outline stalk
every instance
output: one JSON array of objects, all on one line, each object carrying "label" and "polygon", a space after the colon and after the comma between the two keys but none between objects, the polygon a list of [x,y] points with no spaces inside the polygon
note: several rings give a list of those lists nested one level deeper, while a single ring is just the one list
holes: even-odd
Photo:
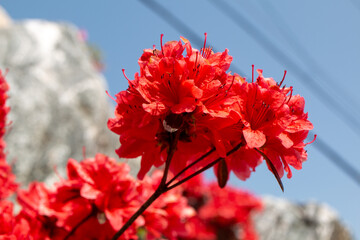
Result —
[{"label": "stalk", "polygon": [[[188,176],[187,177],[172,185],[171,186],[167,185],[166,191],[168,191],[178,186],[195,176],[205,171],[213,166],[223,159],[225,158],[220,157],[219,158],[210,163],[204,167]],[[242,145],[242,143],[240,143],[233,148],[233,149],[228,152],[227,152],[226,156],[228,156],[230,155],[239,149]]]},{"label": "stalk", "polygon": [[[158,187],[155,191],[149,198],[132,216],[123,226],[112,238],[112,240],[117,240],[131,225],[151,204],[159,197],[164,193],[180,185],[195,176],[201,173],[210,168],[216,164],[224,158],[220,157],[194,173],[176,183],[171,185],[177,178],[187,170],[208,156],[215,151],[215,148],[210,149],[209,151],[199,158],[192,163],[187,166],[177,174],[173,178],[167,182],[167,178],[170,166],[171,161],[176,150],[177,145],[181,131],[177,131],[175,134],[171,134],[170,145],[166,162],[165,167],[164,173],[160,183]],[[228,156],[238,150],[242,146],[242,142],[238,144],[225,155]]]},{"label": "stalk", "polygon": [[155,191],[150,197],[132,216],[112,238],[112,240],[117,240],[131,225],[156,199],[163,193],[167,191],[166,186],[166,182],[170,165],[173,156],[175,152],[181,131],[179,129],[176,133],[171,133],[170,138],[170,146],[168,151],[168,155],[166,160],[164,173],[160,183],[158,187]]}]

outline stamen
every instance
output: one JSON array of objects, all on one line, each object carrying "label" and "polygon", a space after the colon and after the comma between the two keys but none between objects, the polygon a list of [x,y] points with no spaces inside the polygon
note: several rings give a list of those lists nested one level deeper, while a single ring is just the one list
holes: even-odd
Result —
[{"label": "stamen", "polygon": [[258,89],[256,84],[256,86],[254,98],[253,107],[255,107],[256,99],[257,99],[257,95]]},{"label": "stamen", "polygon": [[193,70],[195,73],[196,69],[196,65],[198,60],[198,56],[199,52],[196,52],[196,57]]},{"label": "stamen", "polygon": [[154,56],[157,55],[156,52],[157,51],[155,47],[155,45],[153,45],[153,54]]},{"label": "stamen", "polygon": [[263,119],[266,115],[267,114],[270,107],[269,103],[268,105],[264,102],[263,102],[260,107],[259,111],[256,116],[256,120],[255,118],[253,122],[252,120],[252,124],[251,124],[253,129],[257,129],[257,125],[262,122]]},{"label": "stamen", "polygon": [[163,42],[162,41],[164,34],[161,34],[161,37],[160,41],[162,54],[164,57],[163,46]]},{"label": "stamen", "polygon": [[204,49],[203,48],[203,53],[202,54],[203,58],[207,58],[206,59],[210,57],[208,56],[210,56],[212,51],[212,47],[208,47]]},{"label": "stamen", "polygon": [[288,71],[284,70],[284,74],[282,79],[278,86],[280,87],[282,84],[285,78],[287,72]]},{"label": "stamen", "polygon": [[254,81],[254,65],[252,65],[252,84]]},{"label": "stamen", "polygon": [[203,49],[206,49],[206,43],[207,37],[207,33],[204,33],[205,36]]},{"label": "stamen", "polygon": [[233,85],[235,78],[235,76],[233,76],[233,79],[229,87],[225,92],[227,94],[229,90],[230,90]]},{"label": "stamen", "polygon": [[131,81],[126,75],[125,73],[125,69],[122,69],[123,74],[124,76],[127,80],[129,84],[129,86],[134,87],[134,85]]},{"label": "stamen", "polygon": [[55,174],[60,180],[62,183],[64,180],[64,179],[60,174],[58,170],[56,165],[54,165],[53,168],[53,170]]},{"label": "stamen", "polygon": [[82,148],[83,159],[86,159],[86,148],[84,145]]},{"label": "stamen", "polygon": [[210,47],[206,47],[207,35],[207,33],[204,33],[205,37],[204,41],[204,45],[203,48],[200,49],[200,54],[201,54],[203,58],[208,58],[211,54],[212,50],[212,46],[210,49]]},{"label": "stamen", "polygon": [[116,99],[110,95],[108,91],[107,90],[105,91],[108,96],[114,101],[116,101]]},{"label": "stamen", "polygon": [[317,136],[317,134],[315,134],[314,137],[314,139],[310,142],[304,144],[305,146],[311,144],[312,143],[316,140]]},{"label": "stamen", "polygon": [[293,92],[293,87],[290,87],[290,95],[288,99],[287,104],[288,104],[291,99]]}]

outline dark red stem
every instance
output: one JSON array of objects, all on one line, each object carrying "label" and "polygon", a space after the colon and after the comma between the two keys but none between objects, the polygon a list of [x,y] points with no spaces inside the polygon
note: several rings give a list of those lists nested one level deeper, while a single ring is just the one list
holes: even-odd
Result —
[{"label": "dark red stem", "polygon": [[[210,163],[201,169],[197,171],[185,178],[174,184],[170,186],[167,185],[166,191],[168,191],[178,186],[195,176],[201,173],[210,168],[216,164],[224,158],[220,157],[219,158]],[[242,145],[242,143],[236,145],[233,149],[228,152],[227,152],[226,156],[228,156],[238,150]]]},{"label": "dark red stem", "polygon": [[208,156],[216,150],[214,146],[213,148],[196,160],[187,166],[173,177],[166,185],[168,186],[180,176],[189,169]]},{"label": "dark red stem", "polygon": [[[176,183],[170,186],[169,185],[174,181],[182,174],[191,167],[208,156],[216,150],[213,148],[194,162],[190,164],[181,171],[168,182],[166,182],[171,161],[176,149],[177,143],[179,139],[180,133],[179,129],[176,133],[171,135],[170,145],[165,167],[164,173],[161,181],[158,187],[155,191],[150,197],[133,215],[123,226],[112,238],[112,240],[117,240],[145,210],[162,194],[176,187],[195,176],[210,168],[224,158],[221,157],[210,163],[201,169],[192,174]],[[228,156],[238,150],[242,146],[241,142],[226,154]]]},{"label": "dark red stem", "polygon": [[94,206],[93,208],[89,215],[87,216],[83,219],[68,233],[64,239],[65,240],[66,240],[75,233],[76,230],[83,224],[88,220],[95,214],[96,210],[96,209]]},{"label": "dark red stem", "polygon": [[170,165],[171,161],[176,149],[177,143],[179,139],[180,133],[180,128],[177,132],[173,133],[171,133],[170,138],[170,146],[168,152],[167,160],[166,160],[164,173],[160,183],[158,187],[155,191],[150,197],[132,216],[112,238],[112,240],[117,240],[131,225],[156,199],[163,193],[167,191],[166,186],[166,182]]}]

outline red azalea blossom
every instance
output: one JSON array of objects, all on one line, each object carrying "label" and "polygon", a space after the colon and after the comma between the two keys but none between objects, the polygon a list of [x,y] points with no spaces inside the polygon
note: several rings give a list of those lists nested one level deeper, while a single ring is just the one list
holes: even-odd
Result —
[{"label": "red azalea blossom", "polygon": [[30,228],[29,224],[26,220],[19,218],[15,218],[13,215],[13,205],[11,202],[5,201],[0,201],[0,239],[3,240],[31,240],[35,239],[29,236]]},{"label": "red azalea blossom", "polygon": [[[58,219],[57,226],[65,228],[68,231],[76,230],[69,239],[89,238],[104,239],[109,239],[115,232],[119,228],[125,223],[137,209],[139,205],[139,201],[136,192],[136,184],[132,178],[128,175],[129,167],[125,164],[119,164],[113,159],[101,154],[97,154],[94,159],[86,159],[79,163],[72,159],[69,160],[67,169],[68,171],[68,180],[64,180],[57,184],[53,202],[51,205],[56,212]],[[134,227],[127,230],[121,239],[129,239],[137,235]]]},{"label": "red azalea blossom", "polygon": [[[111,130],[120,135],[121,147],[115,152],[121,157],[133,157],[142,156],[141,168],[138,176],[141,180],[152,166],[159,166],[163,164],[166,158],[166,151],[169,147],[170,134],[180,130],[179,145],[191,142],[193,146],[187,149],[178,147],[174,157],[174,165],[170,168],[177,172],[191,160],[182,157],[198,155],[210,149],[212,145],[219,146],[220,155],[225,155],[224,148],[218,144],[216,129],[233,123],[229,108],[236,99],[226,96],[233,83],[243,80],[238,76],[231,76],[226,73],[232,59],[227,50],[222,53],[213,53],[211,49],[204,47],[200,51],[192,48],[188,40],[182,38],[184,44],[180,41],[172,41],[161,45],[161,50],[153,49],[146,49],[139,60],[140,74],[135,74],[135,80],[129,80],[129,89],[116,95],[118,104],[115,113],[115,118],[109,119],[108,126]],[[195,143],[200,143],[200,149]],[[186,49],[186,55],[182,52]]]},{"label": "red azalea blossom", "polygon": [[191,219],[188,224],[188,227],[192,227],[194,230],[191,234],[183,238],[188,240],[193,239],[209,240],[212,239],[246,239],[253,240],[258,239],[252,219],[252,213],[262,210],[262,205],[261,201],[250,193],[230,187],[226,187],[221,189],[214,183],[204,183],[200,174],[198,176],[185,183],[182,188],[184,196],[188,199],[190,204],[195,208],[198,214]]},{"label": "red azalea blossom", "polygon": [[[222,190],[215,184],[211,184],[209,187],[209,192],[211,193],[211,197],[205,205],[199,210],[199,217],[216,229],[218,229],[217,236],[228,236],[231,240],[230,236],[235,237],[232,239],[257,239],[256,232],[251,219],[251,213],[255,211],[259,211],[262,207],[261,201],[249,193],[228,186]],[[232,232],[236,227],[240,229],[238,237]]]},{"label": "red azalea blossom", "polygon": [[[109,239],[114,235],[154,191],[160,182],[162,172],[155,172],[151,178],[147,177],[142,181],[137,180],[129,175],[129,166],[124,163],[118,163],[113,159],[98,153],[94,158],[89,158],[79,162],[69,158],[67,169],[68,179],[63,179],[55,185],[55,189],[50,190],[41,183],[32,183],[28,190],[20,190],[18,194],[18,201],[23,208],[16,218],[18,222],[11,221],[17,226],[20,221],[27,223],[30,228],[28,236],[32,239]],[[189,205],[180,188],[162,194],[154,204],[149,207],[119,239],[138,239],[139,231],[144,230],[147,239],[158,239],[164,237],[175,240],[182,236],[188,236],[190,231],[184,223],[195,215],[195,210]]]},{"label": "red azalea blossom", "polygon": [[7,119],[6,117],[10,109],[6,104],[6,101],[8,97],[7,94],[9,87],[3,74],[0,69],[0,200],[4,199],[11,195],[16,190],[18,186],[15,182],[15,175],[12,174],[11,168],[6,161],[5,148],[6,144],[3,138],[5,133],[7,123]]},{"label": "red azalea blossom", "polygon": [[5,159],[0,159],[0,200],[4,199],[11,195],[14,191],[15,192],[18,186],[15,182],[15,175],[12,173],[11,168],[8,164],[7,164]]},{"label": "red azalea blossom", "polygon": [[[162,237],[166,237],[166,239],[171,239],[176,240],[183,236],[189,236],[189,230],[186,223],[191,217],[195,216],[196,212],[188,203],[187,199],[182,194],[182,188],[177,188],[163,194],[143,213],[144,223],[144,227],[147,231],[146,239],[158,239]],[[142,183],[143,193],[143,198],[146,199],[155,191],[160,182],[163,172],[161,171],[155,171],[151,178],[146,177]]]},{"label": "red azalea blossom", "polygon": [[[127,220],[136,211],[140,204],[140,199],[137,192],[137,183],[128,174],[129,168],[125,163],[119,164],[112,159],[102,154],[97,154],[94,159],[86,159],[79,163],[70,158],[67,166],[68,174],[68,180],[63,179],[55,185],[55,189],[51,191],[46,188],[43,184],[35,183],[31,185],[29,191],[19,191],[18,200],[23,208],[18,217],[28,220],[31,224],[31,235],[36,239],[110,239],[117,229],[121,227]],[[136,230],[135,226],[126,231],[124,235],[121,239],[136,239]]]},{"label": "red azalea blossom", "polygon": [[[270,169],[273,172],[283,189],[280,178],[284,175],[284,169],[288,174],[289,179],[292,176],[289,164],[296,169],[301,169],[303,163],[307,158],[304,141],[308,133],[313,127],[312,123],[307,119],[308,115],[304,111],[304,99],[298,95],[292,96],[292,88],[281,87],[283,80],[278,84],[271,78],[264,78],[262,74],[262,70],[258,70],[259,76],[255,82],[238,84],[231,89],[238,98],[238,102],[233,105],[233,110],[239,115],[239,121],[235,124],[229,126],[220,130],[220,134],[228,151],[241,141],[242,147],[231,155],[226,158],[227,171],[233,171],[237,177],[243,180],[247,179],[250,175],[261,162],[264,157]],[[219,165],[214,168],[219,178],[218,171]]]},{"label": "red azalea blossom", "polygon": [[42,239],[46,240],[55,239],[63,239],[66,235],[67,231],[63,228],[56,225],[58,218],[56,211],[52,210],[50,205],[54,192],[47,189],[43,183],[32,182],[29,187],[29,190],[18,190],[18,201],[22,208],[20,212],[17,217],[17,219],[21,219],[28,222],[30,227],[29,236],[35,239]]},{"label": "red azalea blossom", "polygon": [[[261,94],[255,96],[257,100],[252,105],[263,103],[259,110],[255,106],[249,111],[251,116],[256,116],[250,129],[245,132],[246,124],[243,132],[248,148],[256,148],[259,153],[265,158],[271,171],[276,171],[275,175],[283,176],[284,169],[288,174],[289,179],[292,175],[289,166],[290,165],[297,169],[302,169],[302,164],[307,158],[304,141],[308,134],[309,130],[313,130],[313,126],[308,119],[308,115],[304,111],[305,100],[298,95],[292,96],[292,88],[281,87],[283,80],[278,84],[271,78],[264,78],[262,74],[262,70],[258,70],[259,75],[256,84],[261,91],[271,95],[270,99],[262,99]],[[276,168],[272,169],[272,164]],[[249,110],[252,107],[248,106]]]},{"label": "red azalea blossom", "polygon": [[[220,162],[214,166],[220,185],[225,185],[230,172],[233,171],[240,179],[246,180],[264,158],[280,184],[284,169],[291,178],[290,165],[299,170],[307,157],[304,141],[308,133],[313,127],[304,110],[304,102],[302,97],[293,95],[293,88],[282,86],[285,76],[278,84],[271,78],[265,78],[261,70],[257,70],[259,75],[255,82],[248,83],[240,75],[227,73],[232,59],[227,50],[216,54],[206,46],[206,37],[203,49],[193,49],[188,39],[181,38],[182,41],[172,41],[162,44],[161,36],[161,49],[146,49],[139,60],[140,72],[135,74],[135,80],[129,80],[129,88],[117,94],[116,103],[115,118],[109,119],[108,128],[120,136],[121,147],[116,151],[119,157],[131,158],[142,156],[141,167],[138,176],[141,180],[152,166],[158,167],[164,164],[169,153],[171,142],[177,141],[175,152],[172,157],[170,168],[174,175],[186,169],[195,172],[215,160]],[[183,177],[192,173],[188,172],[177,177]],[[208,157],[198,161],[204,154]],[[219,156],[226,159],[219,161]],[[194,166],[186,167],[194,162]],[[178,139],[174,140],[176,134]]]}]

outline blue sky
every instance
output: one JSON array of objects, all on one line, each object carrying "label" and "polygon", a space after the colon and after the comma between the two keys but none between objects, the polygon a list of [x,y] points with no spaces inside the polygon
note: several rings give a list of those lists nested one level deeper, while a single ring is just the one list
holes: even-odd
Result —
[{"label": "blue sky", "polygon": [[[285,84],[294,86],[295,93],[303,95],[306,100],[306,109],[319,137],[334,149],[356,169],[360,172],[360,161],[357,147],[360,146],[359,122],[349,124],[351,117],[360,121],[360,95],[358,91],[360,84],[360,78],[357,72],[360,66],[360,4],[356,5],[356,0],[338,1],[334,0],[274,1],[266,0],[242,1],[223,1],[232,7],[225,15],[219,6],[208,1],[202,0],[192,1],[156,1],[191,28],[199,37],[203,37],[204,32],[208,32],[208,42],[220,52],[227,48],[234,58],[233,65],[247,76],[251,76],[251,64],[263,69],[265,76],[281,79],[284,69],[288,70]],[[129,77],[139,70],[137,62],[144,48],[152,48],[153,43],[159,46],[160,33],[164,34],[164,40],[178,40],[181,35],[193,41],[189,32],[180,32],[165,20],[139,1],[48,1],[44,0],[28,1],[1,0],[1,4],[15,20],[34,18],[72,23],[88,32],[90,42],[95,44],[103,51],[105,66],[104,74],[108,82],[109,91],[113,95],[127,87],[127,82],[120,71],[123,67]],[[259,195],[273,195],[299,202],[310,200],[327,203],[337,211],[339,215],[355,234],[356,239],[360,239],[360,186],[340,170],[311,144],[308,148],[309,160],[304,163],[301,171],[293,170],[293,177],[289,180],[284,177],[285,193],[282,193],[274,178],[264,165],[258,168],[248,181],[243,182],[232,177],[230,184],[248,189]],[[260,44],[265,40],[269,40],[286,55],[275,56]],[[248,33],[238,26],[245,23],[241,17],[231,15],[234,10],[247,18],[253,25]],[[265,36],[252,38],[258,28]],[[300,68],[306,74],[301,77],[295,72]],[[322,92],[323,90],[330,98],[323,101]],[[312,80],[321,90],[310,86]],[[228,16],[234,16],[237,22],[233,21]],[[196,49],[201,47],[195,44]],[[161,16],[166,16],[164,11]]]}]

